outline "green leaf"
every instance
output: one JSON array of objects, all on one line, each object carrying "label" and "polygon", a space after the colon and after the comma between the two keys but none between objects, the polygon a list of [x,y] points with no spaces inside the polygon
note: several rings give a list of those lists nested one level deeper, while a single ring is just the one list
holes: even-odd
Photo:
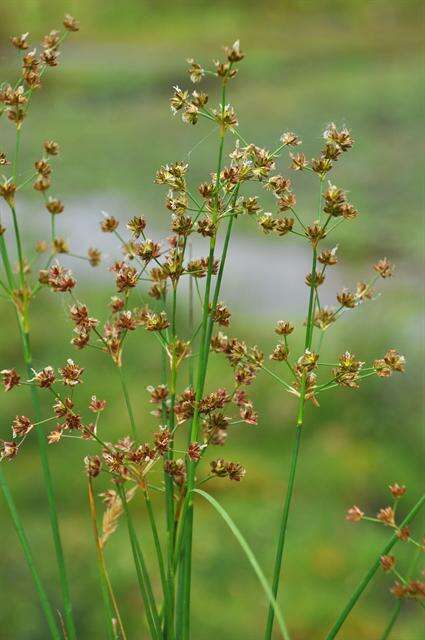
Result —
[{"label": "green leaf", "polygon": [[193,489],[193,492],[197,493],[205,498],[216,510],[222,517],[236,538],[246,555],[257,576],[270,603],[274,610],[276,618],[284,640],[290,640],[289,634],[281,611],[277,602],[273,595],[271,588],[252,550],[240,531],[224,508],[208,493],[200,489]]}]

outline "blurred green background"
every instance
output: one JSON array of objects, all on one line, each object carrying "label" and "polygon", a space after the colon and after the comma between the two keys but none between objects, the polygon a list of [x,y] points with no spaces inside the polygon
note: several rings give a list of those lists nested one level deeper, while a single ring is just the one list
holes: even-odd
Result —
[{"label": "blurred green background", "polygon": [[[350,126],[357,144],[336,169],[335,182],[346,188],[362,216],[338,229],[341,263],[324,296],[331,302],[337,288],[367,278],[372,263],[384,255],[397,264],[397,277],[381,287],[385,295],[344,318],[325,338],[323,358],[330,362],[347,347],[365,361],[381,356],[390,345],[407,355],[407,373],[402,377],[372,381],[355,393],[343,390],[323,395],[320,409],[308,408],[288,543],[282,602],[294,640],[321,639],[389,534],[381,527],[346,523],[344,510],[355,502],[372,513],[388,503],[387,483],[395,481],[409,486],[403,511],[416,500],[423,486],[423,324],[422,168],[423,150],[423,13],[421,1],[389,1],[174,2],[131,0],[20,1],[2,2],[0,78],[13,81],[19,64],[8,42],[8,36],[30,30],[32,43],[60,23],[65,9],[82,21],[81,31],[70,38],[63,49],[60,69],[52,70],[41,92],[36,95],[24,128],[22,172],[30,168],[46,138],[59,140],[62,150],[55,173],[54,190],[67,204],[59,223],[76,254],[89,244],[107,248],[104,265],[82,277],[78,293],[101,318],[114,285],[106,269],[113,251],[109,239],[99,233],[98,222],[102,208],[124,221],[139,212],[147,216],[156,235],[165,231],[168,217],[163,205],[163,190],[152,183],[158,165],[189,156],[194,185],[215,168],[216,141],[208,123],[189,128],[169,114],[168,99],[173,84],[188,85],[185,59],[191,55],[204,64],[221,54],[221,46],[240,38],[246,57],[230,90],[244,136],[272,149],[283,131],[294,130],[302,137],[309,158],[319,149],[323,127],[330,121]],[[261,375],[251,391],[261,416],[259,427],[236,427],[223,454],[246,465],[247,478],[239,485],[218,482],[210,487],[252,544],[268,576],[271,572],[280,508],[287,475],[296,403]],[[268,350],[273,344],[273,325],[280,317],[299,322],[294,342],[300,348],[307,289],[303,283],[309,258],[295,238],[265,239],[252,224],[241,224],[235,239],[235,254],[225,284],[226,301],[234,311],[230,332]],[[259,584],[224,524],[208,505],[199,504],[196,520],[193,598],[193,637],[197,640],[255,640],[262,637],[266,606]],[[49,451],[55,480],[80,638],[104,638],[102,610],[81,459],[92,444],[68,441]],[[58,365],[72,355],[88,370],[82,398],[94,393],[110,402],[102,427],[105,438],[116,438],[129,429],[114,370],[102,355],[88,350],[77,354],[69,344],[70,328],[62,299],[44,291],[33,306],[33,340],[36,366]],[[0,607],[0,639],[44,640],[46,632],[16,537],[1,502]],[[35,442],[29,443],[6,470],[52,600],[59,606],[59,592],[49,534],[45,499]],[[138,333],[127,348],[127,376],[139,424],[147,435],[155,427],[144,387],[161,379],[156,341]],[[137,587],[123,526],[108,544],[108,560],[130,638],[145,638]],[[339,635],[344,640],[379,640],[393,609],[389,576],[379,574]],[[47,234],[48,218],[36,194],[29,189],[18,204],[27,245]],[[12,309],[1,299],[0,369],[20,364],[21,353]],[[415,603],[406,603],[392,636],[396,640],[420,640],[424,621]],[[9,424],[16,413],[32,412],[24,389],[0,397],[1,437],[9,437]],[[310,219],[317,200],[315,182],[303,174],[295,180],[300,210]],[[227,363],[213,356],[210,389],[229,374]],[[4,117],[0,123],[0,146],[11,153],[12,129]],[[137,500],[134,505],[143,542],[151,549],[144,512]],[[397,547],[401,566],[409,561],[410,549]],[[214,103],[215,86],[205,83]],[[183,307],[180,327],[187,321]],[[160,513],[162,500],[154,498]]]}]

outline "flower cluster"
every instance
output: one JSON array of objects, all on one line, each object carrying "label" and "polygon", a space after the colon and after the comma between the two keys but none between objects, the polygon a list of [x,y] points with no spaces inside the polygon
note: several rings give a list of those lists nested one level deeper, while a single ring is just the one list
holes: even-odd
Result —
[{"label": "flower cluster", "polygon": [[[397,523],[396,518],[397,507],[400,500],[406,493],[406,487],[397,483],[389,484],[389,490],[393,499],[392,505],[387,506],[380,508],[375,517],[368,516],[356,505],[350,508],[347,513],[346,519],[352,522],[356,522],[365,521],[378,523],[387,527],[393,530],[398,540],[408,543],[419,551],[425,552],[425,537],[420,541],[415,540],[412,536],[410,527]],[[413,578],[410,574],[404,577],[400,572],[397,560],[395,556],[390,554],[381,555],[380,562],[381,566],[384,572],[393,574],[396,579],[391,588],[390,591],[397,599],[410,598],[423,601],[425,598],[425,582],[419,578]]]}]

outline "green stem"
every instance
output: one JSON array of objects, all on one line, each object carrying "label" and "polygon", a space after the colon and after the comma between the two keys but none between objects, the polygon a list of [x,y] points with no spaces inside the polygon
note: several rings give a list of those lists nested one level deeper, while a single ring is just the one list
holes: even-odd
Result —
[{"label": "green stem", "polygon": [[153,537],[159,568],[164,597],[164,601],[166,598],[167,586],[167,582],[164,562],[163,555],[153,509],[152,504],[148,490],[144,487],[144,491],[145,503],[147,508],[150,525]]},{"label": "green stem", "polygon": [[106,615],[106,617],[108,640],[115,640],[115,635],[112,621],[114,616],[110,598],[106,576],[106,566],[103,551],[100,543],[98,527],[97,526],[97,517],[93,489],[91,480],[89,477],[88,493],[89,503],[96,548],[98,563],[100,581],[103,601]]},{"label": "green stem", "polygon": [[387,640],[397,620],[402,607],[402,600],[400,599],[397,603],[392,614],[388,624],[381,637],[380,640]]},{"label": "green stem", "polygon": [[[38,440],[40,457],[48,501],[49,509],[50,522],[59,574],[64,607],[64,615],[66,623],[69,640],[76,640],[76,631],[72,611],[68,580],[62,544],[59,526],[54,488],[48,460],[46,439],[42,426],[36,426]],[[29,377],[33,376],[32,367],[32,359],[29,334],[24,327],[25,319],[19,325],[23,346],[24,359]],[[37,388],[31,385],[31,394],[36,420],[39,421],[41,412]]]},{"label": "green stem", "polygon": [[[288,484],[283,507],[279,534],[274,566],[272,590],[274,598],[277,597],[279,586],[289,516],[292,499],[299,453],[301,436],[304,419],[304,413],[305,399],[307,384],[307,375],[305,372],[302,377],[298,409],[297,421],[295,437],[291,457]],[[315,300],[315,291],[314,282],[317,264],[317,248],[313,246],[312,265],[312,285],[310,289],[305,339],[305,349],[311,349],[313,337]],[[271,640],[275,614],[273,607],[269,606],[264,638],[266,640]]]},{"label": "green stem", "polygon": [[137,432],[135,420],[133,411],[129,395],[128,390],[123,371],[122,366],[117,366],[120,378],[123,393],[128,414],[131,428],[133,437],[136,442],[137,440]]},{"label": "green stem", "polygon": [[33,578],[43,612],[47,622],[51,636],[55,640],[61,640],[61,634],[59,631],[53,611],[42,583],[37,569],[34,560],[25,531],[18,513],[5,476],[3,471],[2,464],[0,464],[0,485],[15,529],[22,547],[26,562]]},{"label": "green stem", "polygon": [[[272,588],[273,597],[276,598],[278,592],[281,572],[281,568],[287,528],[290,509],[295,479],[302,429],[302,424],[297,424],[295,438],[292,451],[288,484],[283,509],[275,561]],[[274,608],[270,604],[267,620],[264,639],[271,640],[275,614]]]},{"label": "green stem", "polygon": [[143,554],[140,547],[128,507],[125,491],[120,485],[117,485],[119,494],[123,505],[126,517],[128,531],[139,585],[140,591],[145,608],[146,616],[152,639],[153,640],[160,640],[160,623],[150,579],[148,573]]},{"label": "green stem", "polygon": [[[399,540],[396,532],[394,532],[390,539],[380,552],[373,564],[351,596],[332,628],[324,640],[333,640],[336,636],[359,599],[380,567],[381,565],[380,559],[382,555],[387,555]],[[425,503],[425,493],[419,500],[399,526],[400,529],[408,525],[415,517]]]}]

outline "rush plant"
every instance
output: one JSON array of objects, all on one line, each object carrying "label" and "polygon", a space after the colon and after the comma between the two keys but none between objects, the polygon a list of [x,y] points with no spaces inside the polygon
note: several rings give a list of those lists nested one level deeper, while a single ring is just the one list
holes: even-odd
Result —
[{"label": "rush plant", "polygon": [[[165,190],[165,205],[170,213],[170,236],[163,241],[152,239],[146,218],[136,214],[124,225],[110,213],[104,213],[100,230],[115,236],[123,257],[108,265],[114,284],[102,318],[92,316],[88,303],[81,299],[74,275],[59,262],[60,254],[72,254],[66,241],[56,235],[56,217],[65,209],[60,199],[46,196],[51,186],[52,160],[59,152],[59,144],[48,139],[32,170],[20,159],[20,140],[33,93],[39,88],[46,69],[57,66],[60,46],[68,32],[79,30],[76,20],[67,15],[64,35],[54,30],[44,38],[40,53],[29,49],[27,33],[11,39],[22,55],[22,71],[15,85],[2,83],[0,95],[3,111],[16,130],[16,144],[11,156],[1,149],[0,160],[5,174],[0,184],[0,194],[11,217],[0,229],[0,248],[4,271],[0,284],[4,301],[13,305],[22,342],[25,369],[20,373],[18,366],[2,369],[5,390],[27,385],[33,400],[33,416],[16,415],[11,432],[1,443],[0,484],[28,564],[52,638],[77,638],[58,520],[53,480],[49,470],[48,452],[77,438],[87,441],[85,469],[108,639],[128,638],[104,552],[121,521],[126,528],[142,604],[140,618],[147,637],[156,640],[189,640],[191,636],[191,573],[195,507],[200,499],[207,501],[224,520],[240,544],[265,593],[269,609],[265,617],[264,640],[271,640],[274,628],[286,640],[292,638],[277,600],[281,578],[285,573],[285,543],[299,458],[307,404],[318,409],[322,394],[343,387],[355,391],[364,383],[404,371],[405,359],[394,348],[367,365],[348,350],[328,362],[321,360],[322,342],[337,321],[374,298],[376,281],[392,277],[393,267],[385,257],[373,265],[373,276],[353,289],[336,293],[336,307],[322,306],[319,293],[329,271],[338,261],[334,237],[340,224],[352,224],[358,213],[343,189],[332,183],[332,169],[354,145],[349,129],[330,124],[323,133],[323,146],[311,162],[299,149],[302,140],[292,132],[283,133],[272,151],[243,138],[234,106],[230,106],[228,92],[244,56],[238,41],[224,49],[224,60],[215,60],[210,70],[189,58],[189,79],[197,86],[205,80],[217,86],[218,100],[203,91],[174,88],[170,108],[187,125],[208,124],[218,138],[211,172],[200,185],[192,185],[190,166],[186,161],[174,161],[159,168],[154,181]],[[221,451],[236,424],[255,425],[262,422],[247,391],[258,375],[269,376],[294,403],[294,439],[270,584],[252,549],[227,512],[212,495],[216,482],[240,483],[247,472],[239,460],[226,460]],[[241,218],[249,218],[264,234],[282,237],[282,252],[290,238],[306,245],[311,254],[311,271],[306,276],[306,320],[296,331],[303,332],[303,349],[299,354],[292,343],[295,324],[279,319],[274,330],[279,339],[267,361],[261,348],[221,332],[230,326],[231,312],[222,299],[222,286],[233,235]],[[42,369],[33,369],[30,341],[30,308],[35,295],[49,295],[48,290],[64,297],[73,329],[71,341],[74,350],[95,349],[117,375],[128,417],[130,433],[120,432],[114,442],[105,441],[102,426],[108,419],[107,402],[93,393],[88,407],[78,400],[78,389],[86,373],[71,357],[64,363],[46,363]],[[37,433],[63,598],[63,615],[57,618],[47,595],[4,472],[5,461],[13,461],[32,432]],[[334,639],[380,565],[398,579],[391,590],[398,599],[425,597],[425,584],[412,576],[417,560],[405,576],[400,575],[390,551],[399,540],[420,550],[423,544],[412,537],[408,526],[425,502],[424,496],[397,525],[394,509],[406,489],[396,484],[389,487],[396,503],[380,510],[376,518],[367,518],[357,506],[348,511],[349,520],[376,520],[390,528],[391,537],[323,640]],[[150,434],[133,409],[125,372],[127,339],[134,331],[157,344],[157,375],[146,391],[158,427]],[[18,196],[30,182],[41,195],[52,225],[49,241],[38,243],[33,256],[24,254],[21,231],[25,222],[19,214]],[[317,183],[317,201],[309,218],[298,211],[289,173],[302,172]],[[211,389],[209,359],[224,357],[232,369],[232,385]],[[144,546],[147,530],[153,536],[158,580],[152,579]],[[200,236],[205,244],[205,255],[193,257],[192,236]],[[93,267],[101,262],[101,252],[91,247],[83,258]],[[143,522],[135,515],[132,504],[141,498],[145,505]],[[44,254],[48,254],[34,283],[31,266]],[[382,638],[388,638],[400,608],[398,604]],[[289,149],[289,165],[280,172],[277,166],[284,163]],[[14,251],[19,263],[13,268]]]}]

